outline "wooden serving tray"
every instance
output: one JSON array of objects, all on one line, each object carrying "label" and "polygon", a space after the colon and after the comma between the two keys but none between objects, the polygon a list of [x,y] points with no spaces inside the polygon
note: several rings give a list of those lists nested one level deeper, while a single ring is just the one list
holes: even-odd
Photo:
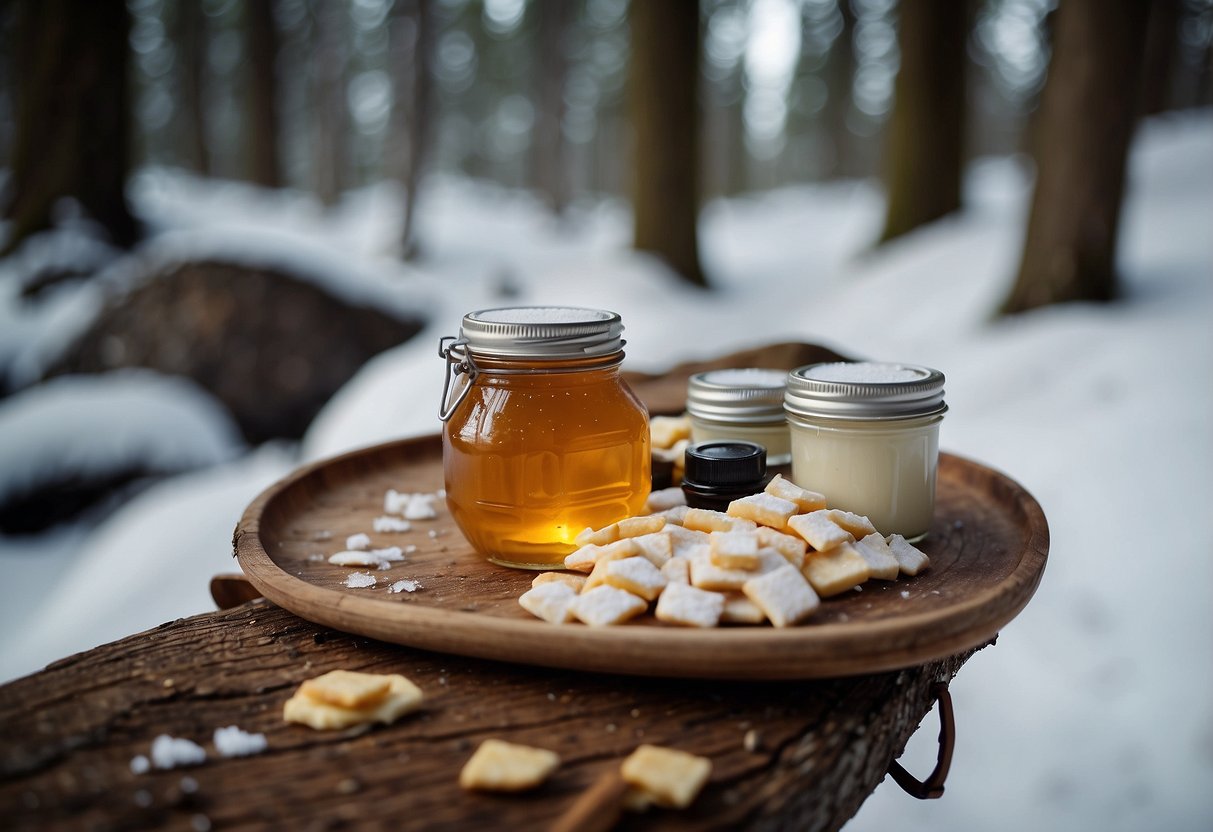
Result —
[{"label": "wooden serving tray", "polygon": [[[931,557],[931,568],[921,575],[892,582],[869,581],[861,588],[827,600],[806,624],[786,629],[758,626],[697,630],[664,625],[649,614],[617,627],[593,628],[576,623],[553,625],[530,616],[516,602],[536,573],[494,566],[472,549],[442,505],[436,520],[414,522],[410,533],[373,534],[372,519],[382,514],[385,491],[435,491],[444,486],[440,438],[432,436],[368,448],[304,467],[266,490],[248,506],[235,532],[235,552],[247,577],[268,599],[308,620],[356,634],[423,649],[514,662],[582,670],[654,676],[745,679],[795,679],[846,676],[916,665],[986,643],[1028,603],[1042,576],[1049,544],[1048,525],[1038,504],[1025,489],[1001,473],[955,455],[941,454],[935,520],[920,548]],[[418,550],[388,570],[354,570],[319,559],[345,548],[345,537],[358,532],[370,533],[374,547],[414,544]],[[378,585],[354,590],[343,585],[351,571],[371,571]],[[421,582],[416,592],[389,593],[389,584],[405,578]]]}]

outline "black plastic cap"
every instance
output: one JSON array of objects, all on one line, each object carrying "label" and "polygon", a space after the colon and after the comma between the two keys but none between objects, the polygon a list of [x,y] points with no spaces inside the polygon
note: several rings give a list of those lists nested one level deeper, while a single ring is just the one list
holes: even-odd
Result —
[{"label": "black plastic cap", "polygon": [[721,440],[705,442],[689,446],[685,453],[684,483],[710,487],[740,486],[761,482],[766,476],[766,448],[760,444],[738,440]]}]

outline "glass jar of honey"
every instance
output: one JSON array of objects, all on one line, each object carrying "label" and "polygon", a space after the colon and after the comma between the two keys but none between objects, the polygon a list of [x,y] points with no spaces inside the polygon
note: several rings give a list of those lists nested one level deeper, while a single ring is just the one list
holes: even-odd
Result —
[{"label": "glass jar of honey", "polygon": [[613,312],[569,307],[510,307],[476,311],[464,316],[458,338],[442,338],[439,352],[447,361],[442,407],[445,486],[450,512],[469,542],[492,562],[512,567],[546,569],[561,565],[565,556],[575,549],[574,537],[586,527],[598,528],[642,511],[651,486],[648,412],[619,375],[624,343],[621,317]]}]

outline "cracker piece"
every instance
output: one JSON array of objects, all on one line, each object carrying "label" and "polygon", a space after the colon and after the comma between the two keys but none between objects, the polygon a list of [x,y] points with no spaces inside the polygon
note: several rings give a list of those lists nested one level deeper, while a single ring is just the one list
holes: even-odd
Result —
[{"label": "cracker piece", "polygon": [[586,624],[592,626],[602,626],[622,623],[646,610],[648,605],[645,600],[626,591],[613,586],[602,585],[585,591],[575,599],[571,608],[574,616]]},{"label": "cracker piece", "polygon": [[807,554],[803,569],[803,573],[815,591],[823,598],[836,595],[864,582],[870,574],[867,562],[851,543],[844,543],[828,551]]},{"label": "cracker piece", "polygon": [[692,585],[701,589],[716,591],[740,590],[746,581],[786,564],[786,560],[772,549],[760,549],[759,566],[753,570],[722,568],[713,563],[709,557],[699,557],[691,559],[690,575]]},{"label": "cracker piece", "polygon": [[720,593],[703,590],[683,583],[674,583],[667,586],[658,600],[655,611],[656,618],[667,623],[705,628],[715,627],[721,618],[726,598]]},{"label": "cracker piece", "polygon": [[805,489],[784,478],[780,474],[776,474],[764,489],[765,493],[793,502],[798,505],[798,513],[805,513],[826,508],[827,504],[825,497],[819,493]]},{"label": "cracker piece", "polygon": [[766,615],[760,607],[743,594],[735,593],[729,593],[725,599],[724,608],[720,619],[720,623],[741,624],[762,624],[766,619]]},{"label": "cracker piece", "polygon": [[771,548],[777,551],[790,563],[799,569],[803,566],[807,545],[803,539],[794,535],[778,531],[768,527],[762,526],[757,531],[759,541],[762,546]]},{"label": "cracker piece", "polygon": [[798,507],[796,503],[765,493],[759,493],[732,501],[728,506],[727,515],[749,520],[757,524],[771,527],[780,530],[785,529],[789,518],[798,513]]},{"label": "cracker piece", "polygon": [[594,545],[605,546],[619,539],[618,524],[611,524],[596,530],[587,527],[575,537],[574,542],[579,546]]},{"label": "cracker piece", "polygon": [[685,516],[689,510],[689,506],[683,505],[679,505],[656,513],[665,518],[667,523],[667,530],[670,525],[682,526],[685,520]]},{"label": "cracker piece", "polygon": [[380,702],[388,695],[391,680],[385,675],[342,670],[338,669],[304,681],[298,691],[316,702],[348,708],[360,708]]},{"label": "cracker piece", "polygon": [[524,791],[541,785],[559,766],[560,758],[556,753],[549,750],[511,743],[495,739],[487,739],[479,746],[460,772],[459,781],[461,787],[468,790],[508,792]]},{"label": "cracker piece", "polygon": [[675,486],[650,492],[646,501],[645,512],[651,514],[661,512],[686,505],[686,497],[681,487]]},{"label": "cracker piece", "polygon": [[635,544],[640,555],[648,559],[655,566],[660,568],[672,557],[673,549],[669,532],[662,531],[631,538]]},{"label": "cracker piece", "polygon": [[877,532],[875,527],[868,517],[839,509],[830,509],[829,516],[834,523],[852,534],[856,540]]},{"label": "cracker piece", "polygon": [[660,448],[671,448],[677,441],[690,438],[691,428],[689,416],[683,415],[678,417],[666,416],[652,416],[649,420],[650,436],[653,447]]},{"label": "cracker piece", "polygon": [[558,582],[563,583],[571,587],[576,593],[580,593],[586,581],[586,576],[573,574],[566,572],[544,572],[536,576],[533,580],[531,586],[534,588],[547,583]]},{"label": "cracker piece", "polygon": [[633,539],[627,539],[604,545],[589,544],[580,548],[566,557],[564,563],[565,568],[577,571],[592,572],[599,561],[615,559],[632,556],[638,553],[638,549]]},{"label": "cracker piece", "polygon": [[909,543],[902,535],[894,534],[887,539],[892,554],[898,562],[902,572],[911,576],[917,575],[929,566],[929,557]]},{"label": "cracker piece", "polygon": [[623,779],[630,785],[651,795],[656,805],[671,808],[684,809],[693,802],[709,778],[712,767],[711,760],[674,749],[642,744],[622,763],[621,772]]},{"label": "cracker piece", "polygon": [[328,558],[328,562],[335,565],[343,566],[378,567],[383,561],[379,556],[368,550],[344,550],[336,553]]},{"label": "cracker piece", "polygon": [[705,532],[722,531],[728,531],[732,529],[732,518],[728,517],[725,513],[708,509],[692,508],[687,511],[683,521],[683,527],[687,529]]},{"label": "cracker piece", "polygon": [[603,548],[583,587],[583,592],[605,583],[607,565],[611,562],[639,555],[639,548],[633,539],[624,539]]},{"label": "cracker piece", "polygon": [[710,536],[710,558],[715,565],[728,569],[740,569],[753,570],[759,566],[759,540],[756,532],[744,531],[730,532],[712,532]]},{"label": "cracker piece", "polygon": [[604,580],[606,584],[622,589],[649,601],[656,599],[662,592],[668,581],[659,569],[645,557],[635,556],[606,563]]},{"label": "cracker piece", "polygon": [[743,593],[760,608],[775,627],[788,627],[804,619],[821,604],[818,596],[795,567],[786,562],[783,566],[745,583],[742,588]]},{"label": "cracker piece", "polygon": [[618,535],[619,539],[633,538],[653,533],[658,532],[665,526],[666,520],[663,516],[644,516],[630,517],[617,522]]},{"label": "cracker piece", "polygon": [[868,563],[870,573],[870,577],[882,580],[896,580],[900,570],[899,563],[892,553],[889,546],[883,537],[877,532],[866,536],[854,544],[856,548]]},{"label": "cracker piece", "polygon": [[661,572],[667,578],[667,586],[674,583],[685,584],[689,584],[690,577],[689,573],[690,561],[685,558],[675,557],[666,562],[661,568]]},{"label": "cracker piece", "polygon": [[572,618],[571,607],[573,600],[578,597],[578,593],[566,583],[554,581],[533,587],[518,598],[519,604],[533,615],[550,623],[557,624],[565,623]]},{"label": "cracker piece", "polygon": [[670,537],[672,548],[672,555],[676,557],[685,556],[690,549],[707,544],[709,540],[708,533],[695,530],[687,529],[681,526],[667,526],[665,531]]},{"label": "cracker piece", "polygon": [[283,716],[286,721],[304,724],[317,730],[333,730],[377,722],[390,724],[403,715],[416,709],[422,703],[423,695],[417,686],[403,676],[393,674],[387,676],[389,683],[388,694],[379,702],[370,704],[364,708],[347,708],[315,701],[299,691],[284,704]]},{"label": "cracker piece", "polygon": [[806,514],[794,516],[788,520],[788,528],[805,540],[815,549],[822,553],[843,543],[848,543],[854,540],[853,535],[836,524],[831,518],[828,510],[819,510]]}]

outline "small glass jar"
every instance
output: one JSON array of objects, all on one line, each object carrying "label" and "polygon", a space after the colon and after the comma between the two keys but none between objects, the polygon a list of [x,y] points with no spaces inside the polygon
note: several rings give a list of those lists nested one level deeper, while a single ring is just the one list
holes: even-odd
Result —
[{"label": "small glass jar", "polygon": [[448,362],[442,402],[444,475],[448,507],[468,541],[492,562],[512,567],[546,569],[561,565],[565,556],[575,549],[574,537],[586,527],[599,528],[642,511],[651,486],[648,412],[619,376],[624,344],[620,317],[613,312],[567,307],[514,307],[476,311],[464,316],[459,337],[441,339],[440,353]]},{"label": "small glass jar", "polygon": [[798,485],[825,494],[830,506],[867,516],[883,535],[898,533],[912,541],[926,536],[933,518],[938,457],[938,431],[947,407],[943,398],[944,375],[937,370],[913,365],[863,362],[811,364],[789,372],[785,404],[792,435],[792,478]]},{"label": "small glass jar", "polygon": [[691,441],[697,443],[715,440],[738,440],[758,443],[766,448],[768,465],[775,467],[788,464],[791,460],[791,442],[783,404],[787,373],[783,370],[757,368],[713,370],[693,375],[688,380],[686,409],[691,421]]}]

